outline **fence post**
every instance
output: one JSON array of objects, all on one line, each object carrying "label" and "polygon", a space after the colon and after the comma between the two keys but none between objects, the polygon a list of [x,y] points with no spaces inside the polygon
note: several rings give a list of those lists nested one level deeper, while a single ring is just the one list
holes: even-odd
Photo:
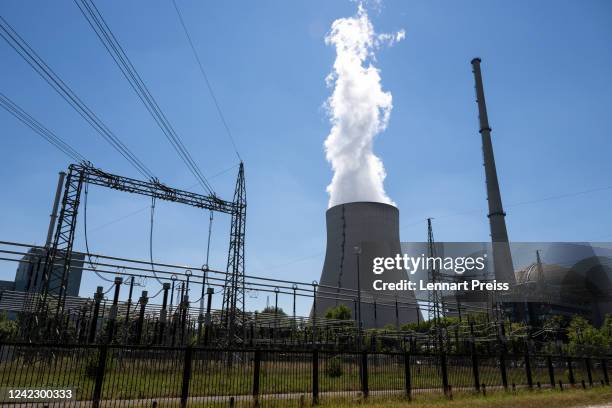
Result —
[{"label": "fence post", "polygon": [[569,383],[573,386],[575,385],[575,381],[572,363],[572,359],[571,357],[567,357],[568,371],[568,375]]},{"label": "fence post", "polygon": [[361,381],[362,391],[364,398],[368,397],[369,390],[368,383],[368,356],[366,351],[362,352],[361,371]]},{"label": "fence post", "polygon": [[448,396],[449,392],[447,365],[446,355],[444,351],[442,351],[440,355],[441,371],[443,387],[443,391],[445,396]]},{"label": "fence post", "polygon": [[315,347],[316,347],[317,341],[317,297],[316,299],[317,293],[317,288],[318,284],[314,280],[313,283],[313,296],[312,329],[312,342]]},{"label": "fence post", "polygon": [[406,396],[410,401],[411,399],[411,378],[410,359],[410,355],[407,351],[404,354],[404,364],[405,384],[405,388]]},{"label": "fence post", "polygon": [[102,390],[102,386],[105,372],[107,356],[108,346],[104,344],[98,347],[98,366],[96,371],[96,375],[94,388],[93,401],[92,407],[97,408],[100,406],[100,402]]},{"label": "fence post", "polygon": [[191,375],[192,357],[192,346],[185,347],[183,373],[181,394],[180,405],[181,408],[185,408],[187,406],[187,402],[189,394],[189,387]]},{"label": "fence post", "polygon": [[260,405],[258,403],[260,391],[260,374],[261,354],[261,350],[257,349],[254,356],[254,368],[253,387],[253,391],[254,405],[256,406]]},{"label": "fence post", "polygon": [[591,369],[591,362],[589,357],[585,357],[584,362],[586,367],[588,380],[591,387],[593,386],[592,372]]},{"label": "fence post", "polygon": [[480,392],[480,388],[479,367],[478,358],[474,341],[472,340],[471,352],[472,362],[472,367],[474,383],[475,390],[476,392]]},{"label": "fence post", "polygon": [[550,355],[547,357],[548,371],[550,380],[551,388],[555,389],[555,382],[554,369],[552,361],[552,357]]},{"label": "fence post", "polygon": [[529,351],[528,353],[528,350],[525,354],[525,366],[527,381],[529,389],[533,389],[533,381],[531,368]]},{"label": "fence post", "polygon": [[604,380],[606,385],[610,385],[607,367],[607,360],[606,358],[602,358],[601,362],[602,372],[603,370]]},{"label": "fence post", "polygon": [[314,348],[312,358],[312,392],[313,404],[318,404],[319,400],[319,363],[318,350]]},{"label": "fence post", "polygon": [[508,388],[507,374],[506,369],[505,358],[505,354],[503,351],[500,355],[499,359],[500,363],[500,370],[502,382],[504,389],[507,390]]}]

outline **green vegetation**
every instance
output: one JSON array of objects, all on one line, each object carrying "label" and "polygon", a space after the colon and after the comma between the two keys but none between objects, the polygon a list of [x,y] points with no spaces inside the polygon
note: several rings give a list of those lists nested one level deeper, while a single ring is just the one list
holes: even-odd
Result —
[{"label": "green vegetation", "polygon": [[[507,393],[500,392],[485,396],[479,395],[463,395],[450,400],[440,396],[418,396],[410,402],[398,399],[371,399],[362,405],[373,408],[508,408],[524,407],[535,408],[548,408],[552,406],[556,408],[585,407],[591,405],[605,403],[609,404],[612,399],[612,389],[608,387],[586,390],[567,390],[563,392],[551,390],[530,392],[526,391]],[[326,407],[348,408],[353,406],[356,401],[327,401],[323,400],[321,406]]]},{"label": "green vegetation", "polygon": [[606,353],[612,344],[612,315],[607,315],[601,329],[594,328],[587,320],[580,316],[575,316],[569,324],[567,332],[569,341],[567,347],[569,353],[576,354],[593,354],[598,355]]},{"label": "green vegetation", "polygon": [[325,374],[330,377],[338,377],[342,376],[343,372],[343,364],[342,360],[339,356],[335,356],[327,361],[327,363],[325,367]]},{"label": "green vegetation", "polygon": [[281,308],[279,307],[275,308],[274,306],[267,306],[259,313],[263,315],[265,315],[263,314],[282,316],[287,316],[286,312]]},{"label": "green vegetation", "polygon": [[345,320],[350,320],[352,315],[351,309],[344,304],[339,304],[338,306],[332,307],[326,310],[325,315],[326,319]]},{"label": "green vegetation", "polygon": [[5,311],[0,314],[0,342],[4,342],[12,340],[15,338],[18,332],[18,326],[17,321],[9,320]]},{"label": "green vegetation", "polygon": [[[357,394],[342,396],[321,396],[318,407],[351,408],[357,404],[369,408],[514,408],[518,407],[541,408],[549,408],[553,406],[557,408],[595,407],[601,404],[609,404],[612,399],[612,387],[587,389],[567,389],[562,392],[555,390],[504,392],[489,394],[485,396],[472,394],[455,395],[451,400],[439,395],[426,394],[414,396],[411,402],[400,396],[391,397],[371,396],[365,400]],[[302,408],[313,406],[311,396],[307,394],[283,400],[267,399],[260,399],[260,406],[288,406]],[[189,401],[188,406],[192,408],[207,408],[228,407],[230,398],[223,398],[218,400],[202,402],[195,399]],[[233,406],[242,408],[253,407],[253,400],[249,398],[242,398],[236,397]],[[179,402],[175,400],[171,401],[158,400],[158,408],[174,408],[179,406]]]},{"label": "green vegetation", "polygon": [[[562,316],[553,316],[544,322],[537,341],[540,345],[540,351],[545,353],[581,355],[603,355],[612,353],[612,315],[606,315],[604,322],[600,328],[595,327],[587,320],[580,316],[574,316],[570,319]],[[486,314],[471,314],[460,321],[457,317],[446,317],[439,319],[438,324],[451,340],[461,341],[472,337],[472,331],[475,338],[484,338],[495,339],[500,333],[498,327],[490,322]],[[529,337],[530,332],[536,330],[523,323],[505,321],[505,336],[508,350],[516,350],[521,348]],[[401,330],[408,333],[433,335],[436,329],[434,319],[421,322],[401,325]],[[487,351],[486,345],[483,341],[477,345],[479,352]],[[454,352],[454,344],[449,342],[447,351]],[[372,330],[367,333],[376,334],[381,334],[385,332]]]}]

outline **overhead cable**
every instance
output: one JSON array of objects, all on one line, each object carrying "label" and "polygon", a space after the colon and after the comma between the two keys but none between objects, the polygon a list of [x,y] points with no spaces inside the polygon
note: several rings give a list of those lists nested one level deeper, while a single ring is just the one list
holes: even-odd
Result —
[{"label": "overhead cable", "polygon": [[5,95],[0,92],[0,105],[6,110],[38,134],[63,153],[76,162],[84,162],[88,161],[82,155],[66,142],[30,115]]},{"label": "overhead cable", "polygon": [[15,51],[86,121],[118,152],[147,179],[155,179],[154,175],[143,163],[99,118],[53,70],[12,27],[4,18],[0,16],[0,34]]},{"label": "overhead cable", "polygon": [[239,153],[233,136],[212,87],[207,74],[196,50],[193,42],[185,23],[181,12],[175,0],[172,0],[176,12],[191,49],[194,56],[198,64],[200,72],[201,73],[209,93],[214,103],[220,119],[225,129],[234,151],[239,161],[243,161]]},{"label": "overhead cable", "polygon": [[180,158],[205,190],[210,194],[214,194],[214,190],[194,160],[191,154],[149,90],[136,69],[94,3],[90,0],[73,0],[79,9],[129,83],[166,137]]},{"label": "overhead cable", "polygon": [[87,218],[88,188],[89,184],[85,182],[84,194],[85,192],[84,201],[84,237],[86,250],[86,254],[90,267],[99,278],[107,282],[113,283],[114,281],[105,277],[98,272],[97,268],[93,264],[89,248],[88,240],[87,225]]}]

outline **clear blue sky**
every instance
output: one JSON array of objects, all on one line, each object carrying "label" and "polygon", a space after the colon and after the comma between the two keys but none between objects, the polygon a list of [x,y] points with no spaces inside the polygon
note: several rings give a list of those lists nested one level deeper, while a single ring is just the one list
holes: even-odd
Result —
[{"label": "clear blue sky", "polygon": [[[377,54],[384,89],[393,93],[393,109],[388,129],[376,139],[375,149],[387,169],[386,191],[400,209],[403,241],[423,240],[426,236],[425,217],[433,216],[437,241],[480,241],[488,239],[484,178],[470,59],[480,55],[499,175],[510,237],[515,241],[598,241],[612,238],[610,207],[612,189],[524,205],[513,204],[612,185],[611,139],[612,119],[612,3],[605,1],[385,1],[380,12],[369,11],[377,32],[406,31],[406,40]],[[322,105],[330,92],[324,82],[335,56],[323,39],[333,20],[355,14],[356,4],[346,1],[314,1],[202,2],[177,0],[246,164],[248,198],[247,257],[248,273],[312,281],[320,277],[325,241],[326,187],[332,174],[321,147],[330,127]],[[42,2],[3,1],[0,13],[165,184],[198,190],[193,180],[72,1]],[[211,176],[237,163],[170,1],[144,2],[97,1],[99,9],[205,174]],[[58,171],[66,168],[70,161],[6,112],[0,110],[1,239],[41,244],[44,240]],[[0,42],[0,90],[103,169],[137,178],[138,174],[115,152],[4,42]],[[144,210],[110,225],[103,225],[149,206],[149,199],[91,188],[88,223],[91,251],[147,259],[149,211]],[[199,265],[203,263],[208,213],[161,202],[157,209],[154,257],[159,260]],[[224,269],[228,236],[228,221],[220,218],[214,225],[212,265]],[[210,180],[221,195],[230,198],[236,169]],[[0,278],[12,280],[15,264],[1,265]],[[82,294],[89,295],[97,283],[93,278],[83,283]],[[84,249],[81,218],[75,249]]]}]

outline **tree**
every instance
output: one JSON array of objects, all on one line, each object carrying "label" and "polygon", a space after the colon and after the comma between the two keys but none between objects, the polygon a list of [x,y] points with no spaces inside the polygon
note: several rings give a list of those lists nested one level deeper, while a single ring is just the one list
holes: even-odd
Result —
[{"label": "tree", "polygon": [[352,315],[351,309],[344,304],[339,304],[338,306],[332,307],[326,310],[325,317],[329,319],[342,320],[350,320]]},{"label": "tree", "polygon": [[423,333],[428,332],[438,323],[440,327],[448,328],[447,327],[456,325],[460,323],[458,317],[442,317],[437,320],[433,319],[425,320],[418,323],[414,322],[401,325],[401,330],[406,331],[414,331]]},{"label": "tree", "polygon": [[8,319],[6,312],[2,312],[4,313],[0,313],[0,342],[12,340],[17,334],[18,330],[18,326],[16,322]]},{"label": "tree", "polygon": [[273,315],[276,314],[279,316],[287,316],[286,312],[284,312],[282,308],[278,307],[279,308],[275,308],[274,306],[266,306],[261,312],[261,314],[269,314]]},{"label": "tree", "polygon": [[600,330],[605,337],[609,340],[607,344],[612,344],[612,314],[607,314],[601,327]]},{"label": "tree", "polygon": [[607,352],[609,345],[606,331],[610,323],[608,316],[601,329],[594,328],[586,319],[581,316],[574,316],[567,329],[569,342],[568,347],[570,353],[587,354],[602,354]]}]

